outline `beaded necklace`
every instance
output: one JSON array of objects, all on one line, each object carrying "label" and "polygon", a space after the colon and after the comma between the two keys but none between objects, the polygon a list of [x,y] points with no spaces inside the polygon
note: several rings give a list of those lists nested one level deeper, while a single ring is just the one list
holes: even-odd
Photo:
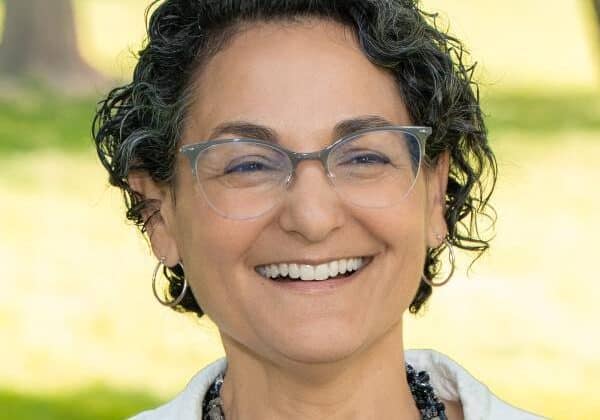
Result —
[{"label": "beaded necklace", "polygon": [[[406,370],[408,383],[411,393],[420,412],[422,420],[447,420],[444,404],[438,399],[429,383],[430,378],[428,373],[424,371],[416,372],[410,364],[406,363]],[[222,407],[222,401],[220,396],[220,392],[224,377],[223,374],[219,374],[208,390],[203,401],[203,420],[225,420],[225,416]]]}]

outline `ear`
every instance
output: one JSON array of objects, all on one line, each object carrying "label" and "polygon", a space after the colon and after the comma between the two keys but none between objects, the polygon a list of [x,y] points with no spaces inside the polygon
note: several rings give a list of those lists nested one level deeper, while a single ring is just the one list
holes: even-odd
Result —
[{"label": "ear", "polygon": [[143,197],[148,203],[142,211],[142,216],[151,244],[153,252],[158,260],[165,259],[164,264],[171,267],[176,265],[180,260],[176,239],[174,232],[174,209],[169,188],[158,184],[144,171],[136,171],[129,174],[127,178],[128,183],[131,188]]},{"label": "ear", "polygon": [[440,243],[440,236],[444,238],[448,230],[444,216],[445,208],[445,201],[449,170],[449,153],[446,151],[439,155],[436,163],[426,169],[427,173],[428,204],[429,218],[427,237],[429,247],[437,247]]}]

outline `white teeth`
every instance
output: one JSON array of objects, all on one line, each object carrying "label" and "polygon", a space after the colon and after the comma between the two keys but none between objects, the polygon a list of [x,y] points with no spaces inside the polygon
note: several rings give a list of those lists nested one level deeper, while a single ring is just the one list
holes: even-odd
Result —
[{"label": "white teeth", "polygon": [[272,264],[271,266],[270,264],[270,269],[271,277],[275,277],[279,276],[279,270],[278,265]]},{"label": "white teeth", "polygon": [[300,276],[301,280],[307,281],[316,279],[315,278],[314,267],[309,265],[301,265],[300,270]]},{"label": "white teeth", "polygon": [[287,276],[289,272],[288,265],[286,264],[279,264],[278,269],[279,267],[279,272],[280,276]]},{"label": "white teeth", "polygon": [[297,264],[289,264],[288,269],[289,273],[289,277],[293,279],[296,279],[300,277],[300,272],[299,268]]},{"label": "white teeth", "polygon": [[257,272],[265,277],[270,278],[288,277],[292,279],[300,279],[306,281],[319,280],[323,280],[360,269],[364,263],[364,258],[352,258],[336,260],[315,266],[304,264],[287,263],[271,264],[257,267]]},{"label": "white teeth", "polygon": [[339,271],[338,270],[339,264],[337,260],[329,263],[329,275],[330,277],[334,277],[338,275]]},{"label": "white teeth", "polygon": [[339,269],[338,269],[340,274],[344,274],[347,270],[347,260],[345,259],[341,259],[343,260],[339,260]]},{"label": "white teeth", "polygon": [[329,276],[329,264],[321,264],[315,267],[315,280],[324,280],[328,278]]}]

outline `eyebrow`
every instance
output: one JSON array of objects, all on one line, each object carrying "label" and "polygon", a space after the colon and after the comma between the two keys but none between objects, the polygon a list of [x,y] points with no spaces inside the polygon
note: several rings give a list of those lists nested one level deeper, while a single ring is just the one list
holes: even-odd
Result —
[{"label": "eyebrow", "polygon": [[[278,136],[276,131],[266,126],[245,121],[228,121],[217,125],[210,133],[210,139],[214,139],[226,135],[231,135],[245,138],[258,139],[278,144]],[[333,130],[334,140],[344,137],[361,130],[367,129],[388,127],[394,124],[382,116],[374,115],[364,115],[343,120],[337,123]]]}]

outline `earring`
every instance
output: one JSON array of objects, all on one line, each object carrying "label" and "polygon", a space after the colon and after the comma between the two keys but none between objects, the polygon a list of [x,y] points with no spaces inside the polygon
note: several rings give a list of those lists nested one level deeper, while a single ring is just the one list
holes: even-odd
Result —
[{"label": "earring", "polygon": [[157,275],[161,265],[165,265],[164,264],[166,257],[163,256],[155,267],[152,278],[152,288],[154,295],[158,302],[165,306],[173,308],[180,303],[183,299],[187,291],[188,287],[188,283],[186,278],[184,277],[183,289],[179,295],[174,300],[170,301],[165,300],[160,298],[156,288],[156,281]]},{"label": "earring", "polygon": [[422,275],[422,280],[429,285],[433,287],[437,287],[445,285],[449,281],[453,274],[455,269],[455,255],[453,246],[446,237],[442,237],[440,234],[436,234],[437,239],[443,241],[448,249],[449,253],[449,259],[451,268],[450,272],[447,277],[443,281],[434,283],[433,281],[429,279],[424,275]]}]

